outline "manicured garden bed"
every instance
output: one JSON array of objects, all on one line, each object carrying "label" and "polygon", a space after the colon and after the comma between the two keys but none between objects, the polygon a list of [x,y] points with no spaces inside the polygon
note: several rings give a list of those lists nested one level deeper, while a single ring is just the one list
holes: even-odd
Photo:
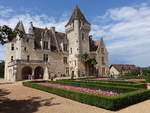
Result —
[{"label": "manicured garden bed", "polygon": [[121,87],[119,86],[128,87],[143,88],[147,88],[147,84],[144,82],[139,82],[125,81],[119,81],[105,80],[92,80],[90,79],[86,80],[82,80],[76,79],[78,80],[64,80],[62,81],[72,82],[70,81],[74,82],[72,81],[76,82],[75,81],[79,83],[83,83],[94,84],[99,85],[112,86],[116,86]]},{"label": "manicured garden bed", "polygon": [[[79,87],[88,88],[96,90],[100,90],[98,89],[106,91],[111,91],[121,94],[122,93],[126,93],[131,92],[139,89],[131,87],[129,88],[130,87],[118,86],[108,85],[104,84],[106,85],[102,84],[99,84],[92,82],[76,81],[73,81],[69,80],[65,81],[67,80],[61,80],[59,81],[55,81],[54,83],[65,85],[75,86]],[[50,83],[52,83],[51,81]]]},{"label": "manicured garden bed", "polygon": [[[116,93],[116,94],[118,95],[111,96],[94,93],[92,93],[97,91],[96,89],[92,88],[92,83],[91,85],[83,83],[84,84],[75,83],[71,83],[64,81],[64,83],[59,81],[54,82],[48,81],[43,81],[39,82],[24,82],[23,85],[29,87],[37,89],[51,93],[67,98],[83,103],[100,107],[111,110],[118,110],[120,109],[136,103],[149,99],[150,95],[150,90],[148,90],[140,88],[141,89],[133,88],[129,88],[130,91],[123,93],[123,92],[120,94]],[[101,88],[101,92],[107,90],[105,90]],[[109,93],[114,93],[116,92],[112,91],[112,92],[109,91]],[[110,90],[113,89],[113,87],[112,87],[108,89]],[[44,85],[45,83],[51,85]],[[73,90],[76,89],[76,88],[81,90]],[[94,86],[93,84],[93,87],[96,87],[96,85]],[[84,87],[85,85],[86,87],[86,88]],[[106,86],[107,88],[109,87],[107,86]],[[121,89],[120,87],[119,91]],[[124,89],[123,86],[122,88]],[[115,86],[114,88],[115,89]]]}]

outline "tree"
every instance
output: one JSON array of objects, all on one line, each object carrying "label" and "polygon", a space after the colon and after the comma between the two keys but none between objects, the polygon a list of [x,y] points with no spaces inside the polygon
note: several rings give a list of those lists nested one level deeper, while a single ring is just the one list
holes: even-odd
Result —
[{"label": "tree", "polygon": [[6,43],[13,40],[16,36],[18,34],[21,38],[23,36],[23,32],[22,32],[18,30],[13,31],[15,30],[13,30],[9,27],[5,25],[4,26],[0,26],[0,44],[4,45]]},{"label": "tree", "polygon": [[85,65],[85,70],[87,75],[88,70],[87,72],[87,68],[91,66],[92,65],[96,65],[97,63],[97,62],[95,58],[91,58],[91,56],[87,53],[86,53],[82,55],[81,58]]},{"label": "tree", "polygon": [[141,69],[138,67],[132,70],[131,71],[129,74],[132,75],[140,75],[141,73]]}]

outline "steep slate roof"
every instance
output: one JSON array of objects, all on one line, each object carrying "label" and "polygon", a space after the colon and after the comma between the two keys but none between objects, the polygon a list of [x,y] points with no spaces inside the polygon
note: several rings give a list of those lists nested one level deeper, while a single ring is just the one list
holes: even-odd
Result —
[{"label": "steep slate roof", "polygon": [[113,67],[119,71],[120,72],[126,71],[130,71],[136,68],[136,66],[135,65],[127,64],[112,64],[110,67],[110,68]]},{"label": "steep slate roof", "polygon": [[97,51],[98,47],[102,45],[104,45],[104,43],[103,38],[100,40],[94,40],[90,39],[90,51]]},{"label": "steep slate roof", "polygon": [[16,26],[14,30],[17,30],[22,31],[25,35],[25,31],[22,21],[19,21]]},{"label": "steep slate roof", "polygon": [[51,29],[46,29],[48,28],[43,29],[41,28],[33,27],[33,30],[35,38],[35,45],[36,49],[40,49],[41,48],[40,43],[41,39],[46,36],[43,35],[47,34],[45,35],[49,36],[45,38],[50,38],[51,42],[51,45],[53,45],[57,47],[57,44],[60,50],[63,49],[61,47],[61,43],[65,40],[67,40],[65,33],[61,33],[61,32],[54,31]]},{"label": "steep slate roof", "polygon": [[71,18],[70,17],[68,24],[67,22],[66,26],[74,22],[75,19],[79,19],[80,21],[85,23],[90,24],[85,17],[78,6],[77,5],[73,12]]}]

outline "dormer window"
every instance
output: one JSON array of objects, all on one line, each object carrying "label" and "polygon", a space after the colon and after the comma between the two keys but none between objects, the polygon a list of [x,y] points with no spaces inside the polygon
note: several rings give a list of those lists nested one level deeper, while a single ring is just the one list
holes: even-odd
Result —
[{"label": "dormer window", "polygon": [[13,52],[14,48],[14,44],[11,44],[11,49]]}]

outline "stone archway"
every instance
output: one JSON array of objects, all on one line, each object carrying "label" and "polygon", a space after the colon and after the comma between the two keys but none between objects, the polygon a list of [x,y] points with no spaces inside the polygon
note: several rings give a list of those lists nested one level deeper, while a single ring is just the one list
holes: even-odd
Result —
[{"label": "stone archway", "polygon": [[39,66],[35,68],[34,73],[35,79],[43,79],[44,71],[44,69],[40,66]]},{"label": "stone archway", "polygon": [[28,79],[28,75],[32,75],[32,68],[28,66],[27,66],[23,68],[22,71],[22,78],[23,80]]}]

